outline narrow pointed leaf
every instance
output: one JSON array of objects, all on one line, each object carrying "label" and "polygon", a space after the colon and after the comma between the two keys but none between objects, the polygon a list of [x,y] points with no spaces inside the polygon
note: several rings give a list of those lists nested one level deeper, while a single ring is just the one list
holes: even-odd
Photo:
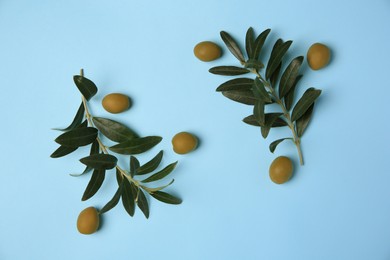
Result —
[{"label": "narrow pointed leaf", "polygon": [[266,72],[266,79],[268,80],[277,68],[282,60],[283,56],[285,55],[292,43],[292,41],[288,41],[281,44],[275,48],[275,46],[272,52],[269,60],[267,65]]},{"label": "narrow pointed leaf", "polygon": [[116,178],[118,186],[121,184],[125,177],[124,177],[118,168],[116,168]]},{"label": "narrow pointed leaf", "polygon": [[216,90],[217,91],[223,91],[242,90],[249,90],[252,88],[254,81],[253,79],[249,78],[237,78],[228,81],[220,85]]},{"label": "narrow pointed leaf", "polygon": [[[159,191],[169,186],[174,183],[174,179],[172,179],[168,184],[154,188],[148,188],[149,193],[150,192],[154,192]],[[141,186],[143,187],[142,184]]]},{"label": "narrow pointed leaf", "polygon": [[275,88],[277,84],[279,77],[279,76],[281,69],[283,63],[281,62],[280,61],[279,65],[270,77],[269,81],[270,81],[272,87]]},{"label": "narrow pointed leaf", "polygon": [[71,130],[75,128],[81,124],[85,114],[85,109],[83,104],[82,102],[72,122],[68,127],[61,129],[55,128],[54,130],[64,131],[65,132]]},{"label": "narrow pointed leaf", "polygon": [[300,56],[293,59],[282,74],[279,86],[279,98],[281,99],[289,92],[291,88],[295,85],[296,79],[298,76],[299,70],[302,64],[303,60],[303,56]]},{"label": "narrow pointed leaf", "polygon": [[286,109],[289,110],[291,109],[294,102],[295,91],[297,84],[302,77],[302,75],[298,75],[295,80],[295,82],[293,86],[291,87],[289,91],[284,98],[284,101]]},{"label": "narrow pointed leaf", "polygon": [[121,154],[129,155],[134,154],[139,154],[147,151],[155,146],[159,143],[161,142],[162,138],[158,136],[148,136],[146,137],[138,138],[121,143],[108,148],[112,151]]},{"label": "narrow pointed leaf", "polygon": [[257,100],[255,104],[253,110],[253,114],[257,121],[258,121],[259,125],[264,125],[265,123],[264,105],[264,102],[260,100]]},{"label": "narrow pointed leaf", "polygon": [[222,39],[228,48],[229,50],[239,61],[243,63],[245,60],[244,56],[243,56],[242,52],[237,43],[230,34],[224,31],[221,31],[220,34]]},{"label": "narrow pointed leaf", "polygon": [[85,127],[81,128],[76,128],[67,132],[64,133],[55,139],[55,143],[56,142],[64,146],[77,147],[84,146],[90,144],[94,141],[96,140],[98,132],[96,128],[90,127]]},{"label": "narrow pointed leaf", "polygon": [[295,121],[302,117],[305,113],[320,95],[321,94],[321,90],[316,89],[312,88],[308,88],[303,95],[299,100],[295,106],[292,112],[292,116],[290,120]]},{"label": "narrow pointed leaf", "polygon": [[93,172],[90,180],[82,197],[82,201],[86,201],[87,200],[96,194],[97,191],[99,190],[103,183],[105,178],[105,170],[103,169],[95,169]]},{"label": "narrow pointed leaf", "polygon": [[254,31],[252,27],[251,27],[247,30],[246,37],[246,52],[248,56],[249,59],[253,58],[254,39]]},{"label": "narrow pointed leaf", "polygon": [[298,137],[301,137],[303,134],[308,125],[310,120],[312,116],[314,105],[316,103],[313,103],[307,110],[303,115],[303,116],[299,118],[296,122],[296,128]]},{"label": "narrow pointed leaf", "polygon": [[222,94],[226,97],[234,101],[244,104],[249,105],[253,105],[256,103],[257,99],[254,95],[252,91],[253,90],[234,90],[232,91],[223,91]]},{"label": "narrow pointed leaf", "polygon": [[294,140],[291,138],[283,138],[276,140],[272,142],[269,146],[269,148],[271,152],[272,153],[273,153],[278,145],[285,140]]},{"label": "narrow pointed leaf", "polygon": [[132,130],[126,126],[120,123],[113,120],[99,117],[95,117],[94,116],[93,121],[95,125],[100,131],[102,134],[111,140],[115,142],[122,142],[138,138],[138,135]]},{"label": "narrow pointed leaf", "polygon": [[165,177],[171,173],[175,168],[177,164],[177,162],[175,162],[170,164],[160,171],[152,175],[141,182],[146,183],[156,181],[161,179]]},{"label": "narrow pointed leaf", "polygon": [[165,192],[159,191],[157,191],[150,194],[150,195],[156,199],[162,202],[169,204],[181,204],[182,202],[182,200],[172,195]]},{"label": "narrow pointed leaf", "polygon": [[261,126],[261,133],[264,139],[265,138],[267,137],[272,126],[277,119],[280,118],[281,115],[283,115],[283,113],[267,113],[265,116],[265,121],[264,126]]},{"label": "narrow pointed leaf", "polygon": [[253,59],[249,59],[249,60],[245,62],[244,66],[246,67],[244,68],[252,68],[256,70],[257,71],[258,71],[263,68],[264,68],[264,64],[261,61]]},{"label": "narrow pointed leaf", "polygon": [[254,79],[253,90],[254,96],[263,101],[263,103],[273,102],[270,95],[265,88],[264,84],[260,80],[257,76],[255,80]]},{"label": "narrow pointed leaf", "polygon": [[163,151],[160,151],[156,156],[146,163],[144,165],[140,166],[136,172],[136,175],[141,175],[150,173],[156,169],[160,164],[163,157]]},{"label": "narrow pointed leaf", "polygon": [[135,210],[135,199],[137,194],[133,194],[132,190],[131,185],[127,179],[126,179],[124,180],[123,181],[123,187],[121,196],[122,200],[123,207],[124,207],[126,211],[130,216],[134,216]]},{"label": "narrow pointed leaf", "polygon": [[85,99],[89,101],[97,92],[97,88],[95,84],[90,80],[89,79],[79,75],[75,75],[73,78],[76,85],[81,93],[85,98]]},{"label": "narrow pointed leaf", "polygon": [[138,206],[145,216],[147,218],[149,218],[149,205],[146,197],[144,193],[141,189],[138,189],[137,198],[137,200],[136,201]]},{"label": "narrow pointed leaf", "polygon": [[[243,120],[243,122],[250,125],[259,127],[260,126],[254,115],[252,115],[245,117]],[[272,125],[272,127],[280,127],[287,126],[287,123],[280,117],[276,119]],[[268,114],[264,115],[267,117]],[[267,121],[267,118],[266,119]]]},{"label": "narrow pointed leaf", "polygon": [[269,29],[267,29],[264,31],[255,39],[253,51],[253,57],[251,58],[258,59],[259,59],[259,56],[263,47],[265,41],[267,37],[271,30]]},{"label": "narrow pointed leaf", "polygon": [[80,159],[81,162],[86,165],[94,169],[110,169],[114,168],[117,164],[117,159],[115,156],[108,154],[94,154]]},{"label": "narrow pointed leaf", "polygon": [[133,156],[131,156],[130,159],[130,173],[132,177],[136,174],[137,171],[140,166],[140,164],[137,158]]},{"label": "narrow pointed leaf", "polygon": [[118,188],[116,192],[112,198],[99,212],[101,214],[107,212],[113,208],[117,205],[121,197],[123,186],[123,181],[122,183]]},{"label": "narrow pointed leaf", "polygon": [[[96,140],[92,143],[90,151],[90,155],[99,154],[100,150],[99,144],[97,140]],[[87,166],[86,166],[85,170],[81,173],[70,174],[71,176],[76,177],[80,176],[91,171],[94,168]]]},{"label": "narrow pointed leaf", "polygon": [[233,76],[239,75],[246,74],[250,72],[248,69],[240,67],[232,66],[217,66],[210,69],[209,70],[210,73],[218,75]]},{"label": "narrow pointed leaf", "polygon": [[73,147],[63,146],[61,145],[60,147],[53,152],[50,156],[52,158],[58,158],[69,154],[73,152],[79,148],[77,147]]}]

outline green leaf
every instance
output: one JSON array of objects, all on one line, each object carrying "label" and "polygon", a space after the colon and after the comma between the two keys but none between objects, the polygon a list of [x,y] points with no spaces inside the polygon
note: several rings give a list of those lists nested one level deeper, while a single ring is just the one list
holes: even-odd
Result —
[{"label": "green leaf", "polygon": [[233,90],[231,91],[223,91],[222,94],[226,97],[234,101],[244,104],[249,105],[253,105],[256,103],[257,99],[254,95],[252,91],[253,90]]},{"label": "green leaf", "polygon": [[175,168],[177,164],[177,162],[175,162],[170,164],[160,171],[147,178],[141,182],[146,183],[156,181],[161,179],[165,177],[171,173]]},{"label": "green leaf", "polygon": [[[245,117],[243,120],[244,123],[255,126],[259,127],[260,126],[257,120],[254,115],[252,115]],[[281,118],[279,117],[273,122],[272,127],[281,127],[289,125]],[[267,122],[268,118],[267,117],[272,113],[268,113],[266,114],[265,115],[265,119]]]},{"label": "green leaf", "polygon": [[258,71],[263,68],[264,68],[264,64],[260,61],[253,59],[249,59],[249,60],[245,62],[244,66],[246,67],[244,68],[252,68],[256,70],[257,71]]},{"label": "green leaf", "polygon": [[64,146],[74,147],[78,147],[83,146],[90,144],[94,141],[96,140],[98,132],[96,128],[90,127],[85,127],[81,128],[76,128],[60,135],[60,136],[55,139],[55,142]]},{"label": "green leaf", "polygon": [[142,175],[150,173],[156,169],[159,165],[160,164],[163,157],[163,151],[160,151],[156,156],[146,163],[140,167],[138,169],[135,174],[136,175]]},{"label": "green leaf", "polygon": [[313,103],[302,116],[296,122],[296,128],[298,137],[301,137],[303,134],[308,125],[310,120],[312,116],[314,105],[316,103]]},{"label": "green leaf", "polygon": [[137,171],[140,166],[140,164],[137,158],[133,156],[130,156],[130,173],[132,177],[136,174]]},{"label": "green leaf", "polygon": [[220,34],[222,39],[228,48],[231,53],[242,63],[246,60],[245,59],[240,48],[239,47],[237,43],[231,36],[231,35],[224,31],[221,31]]},{"label": "green leaf", "polygon": [[253,110],[253,114],[257,121],[258,121],[259,125],[264,125],[265,123],[264,105],[265,105],[263,101],[261,100],[257,100],[255,104]]},{"label": "green leaf", "polygon": [[[154,188],[148,188],[149,193],[150,192],[154,192],[159,191],[169,186],[174,183],[174,179],[172,179],[168,184]],[[143,187],[142,184],[141,186]]]},{"label": "green leaf", "polygon": [[132,188],[130,182],[126,179],[124,180],[123,181],[123,188],[121,196],[122,200],[123,207],[124,207],[126,211],[130,216],[134,216],[135,210],[135,199],[137,194],[133,194]]},{"label": "green leaf", "polygon": [[254,81],[253,79],[249,78],[237,78],[235,79],[234,79],[227,81],[219,86],[216,90],[217,91],[223,91],[242,90],[249,90],[252,88]]},{"label": "green leaf", "polygon": [[280,72],[282,66],[282,62],[280,62],[279,65],[270,77],[269,81],[270,81],[272,87],[274,88],[276,87]]},{"label": "green leaf", "polygon": [[295,80],[295,81],[294,85],[290,88],[290,90],[286,95],[284,98],[284,100],[285,106],[287,110],[290,110],[293,104],[294,100],[295,91],[297,84],[302,77],[302,75],[298,75]]},{"label": "green leaf", "polygon": [[95,169],[93,172],[90,180],[82,197],[82,201],[86,201],[87,200],[96,194],[96,193],[100,188],[102,185],[105,178],[105,170],[103,169]]},{"label": "green leaf", "polygon": [[250,58],[258,59],[265,41],[267,37],[271,30],[269,29],[267,29],[261,33],[256,39],[254,43],[253,53],[253,57]]},{"label": "green leaf", "polygon": [[95,117],[94,116],[93,121],[95,125],[100,131],[102,134],[111,140],[115,142],[122,142],[138,138],[138,136],[135,132],[124,125],[120,123],[113,120],[99,117]]},{"label": "green leaf", "polygon": [[102,154],[95,154],[85,157],[79,160],[82,162],[82,163],[94,169],[110,169],[114,168],[117,164],[117,159],[115,156],[108,154],[104,154],[100,153]]},{"label": "green leaf", "polygon": [[239,75],[246,74],[250,72],[248,69],[234,66],[217,66],[210,69],[209,70],[210,73],[218,75],[233,76]]},{"label": "green leaf", "polygon": [[322,91],[314,88],[308,88],[295,106],[292,112],[292,116],[290,120],[295,121],[300,118],[301,118],[310,107],[320,95]]},{"label": "green leaf", "polygon": [[267,65],[266,72],[266,79],[268,80],[275,71],[279,65],[282,60],[283,56],[285,55],[292,43],[292,41],[288,41],[281,44],[280,45],[280,41],[278,45],[277,46],[278,41],[277,41],[274,46],[274,49],[272,50],[270,58]]},{"label": "green leaf", "polygon": [[107,212],[113,208],[117,205],[121,197],[123,186],[123,181],[120,186],[118,188],[116,192],[112,198],[99,212],[101,214]]},{"label": "green leaf", "polygon": [[97,92],[97,88],[95,84],[92,81],[85,77],[79,75],[75,75],[73,78],[76,85],[81,93],[84,97],[85,99],[89,101]]},{"label": "green leaf", "polygon": [[282,99],[290,90],[294,85],[298,76],[299,70],[302,64],[303,60],[303,56],[300,56],[293,59],[283,73],[281,77],[280,83],[279,86],[279,98]]},{"label": "green leaf", "polygon": [[253,90],[254,96],[261,100],[262,100],[263,103],[267,103],[272,102],[271,96],[270,95],[265,88],[264,84],[260,80],[257,76],[255,80],[254,79]]},{"label": "green leaf", "polygon": [[283,115],[283,113],[267,113],[265,116],[265,121],[264,126],[261,127],[261,133],[264,139],[265,138],[267,137],[272,126],[277,119],[280,118],[281,115]]},{"label": "green leaf", "polygon": [[120,185],[124,179],[125,178],[122,174],[120,170],[117,168],[116,169],[116,176],[117,184]]},{"label": "green leaf", "polygon": [[60,147],[53,152],[50,156],[52,158],[58,158],[69,154],[73,152],[79,148],[77,147],[73,147],[63,146],[61,145]]},{"label": "green leaf", "polygon": [[75,128],[81,124],[85,114],[85,109],[83,104],[82,102],[71,124],[67,127],[63,129],[61,129],[55,128],[54,130],[64,131],[65,132],[71,130]]},{"label": "green leaf", "polygon": [[[99,144],[97,140],[96,140],[92,143],[90,151],[90,155],[99,154],[100,150]],[[81,173],[74,174],[70,174],[71,176],[76,177],[80,176],[86,173],[87,173],[93,169],[92,167],[86,166],[85,170]]]},{"label": "green leaf", "polygon": [[157,192],[150,193],[151,196],[160,201],[165,203],[172,204],[181,204],[182,202],[182,200],[172,195],[165,192],[159,191],[155,191]]},{"label": "green leaf", "polygon": [[136,201],[138,206],[145,216],[147,218],[149,218],[149,205],[145,195],[141,189],[138,189],[137,197]]},{"label": "green leaf", "polygon": [[120,143],[108,148],[112,151],[121,154],[129,155],[132,154],[139,154],[147,151],[155,146],[160,142],[161,142],[162,138],[158,136],[146,136],[148,137],[144,137],[135,139]]},{"label": "green leaf", "polygon": [[249,59],[253,58],[254,39],[254,31],[252,27],[251,27],[247,30],[246,37],[246,51]]},{"label": "green leaf", "polygon": [[283,138],[276,140],[272,142],[269,146],[269,148],[271,152],[272,153],[273,153],[278,145],[285,140],[294,140],[291,138]]}]

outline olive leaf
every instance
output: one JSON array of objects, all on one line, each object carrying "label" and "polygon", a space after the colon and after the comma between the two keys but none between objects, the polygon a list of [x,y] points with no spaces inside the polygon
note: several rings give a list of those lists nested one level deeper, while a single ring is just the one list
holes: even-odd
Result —
[{"label": "olive leaf", "polygon": [[140,166],[140,164],[137,158],[133,156],[130,156],[130,173],[132,177],[136,174],[137,171]]},{"label": "olive leaf", "polygon": [[302,116],[296,122],[296,128],[298,137],[301,137],[303,134],[308,125],[312,115],[314,106],[315,103],[313,103]]},{"label": "olive leaf", "polygon": [[53,152],[50,156],[52,158],[58,158],[69,154],[73,152],[78,149],[78,147],[74,147],[64,146],[61,145],[60,147]]},{"label": "olive leaf", "polygon": [[254,31],[252,27],[248,28],[245,39],[245,43],[246,51],[247,54],[249,59],[252,59],[253,57],[254,39]]},{"label": "olive leaf", "polygon": [[270,149],[271,153],[273,153],[278,145],[285,140],[290,140],[294,141],[293,140],[292,138],[283,138],[276,140],[272,142],[269,146],[269,151]]},{"label": "olive leaf", "polygon": [[291,119],[293,121],[295,121],[304,115],[304,114],[321,94],[321,90],[319,90],[314,88],[310,88],[306,90],[293,109]]},{"label": "olive leaf", "polygon": [[172,195],[165,192],[159,191],[155,191],[157,192],[150,193],[151,196],[160,201],[165,203],[172,204],[181,204],[182,202],[182,200]]},{"label": "olive leaf", "polygon": [[253,90],[233,90],[231,91],[223,91],[222,94],[226,97],[234,101],[244,104],[249,105],[253,105],[256,103],[257,99],[254,95],[252,91]]},{"label": "olive leaf", "polygon": [[65,132],[71,130],[75,128],[81,124],[83,119],[85,115],[85,108],[83,103],[82,102],[71,124],[67,127],[62,129],[56,128],[52,129],[55,130],[63,131]]},{"label": "olive leaf", "polygon": [[219,87],[215,90],[220,92],[223,91],[242,90],[249,90],[252,88],[254,81],[253,79],[249,78],[238,78],[234,79],[227,81],[219,86]]},{"label": "olive leaf", "polygon": [[[257,127],[261,126],[258,122],[254,115],[252,115],[245,117],[243,120],[244,123],[254,126],[258,126]],[[272,127],[281,127],[289,125],[283,120],[283,119],[279,117],[273,122]],[[269,113],[268,113],[264,116],[266,116],[266,120]]]},{"label": "olive leaf", "polygon": [[244,63],[245,59],[240,48],[239,47],[237,43],[230,34],[224,31],[221,31],[220,34],[221,37],[224,42],[228,48],[231,53],[242,63]]},{"label": "olive leaf", "polygon": [[290,90],[295,84],[296,83],[296,79],[298,76],[299,70],[302,64],[303,60],[303,56],[300,56],[293,59],[282,74],[279,86],[279,98],[282,99]]},{"label": "olive leaf", "polygon": [[170,164],[160,171],[159,171],[151,176],[141,181],[144,183],[146,183],[156,181],[161,179],[165,177],[171,173],[175,168],[177,164],[177,160],[176,162]]},{"label": "olive leaf", "polygon": [[56,142],[61,145],[65,146],[76,147],[84,146],[90,144],[95,140],[96,140],[98,132],[96,128],[90,127],[85,127],[81,128],[76,128],[62,134],[55,139],[55,143]]},{"label": "olive leaf", "polygon": [[107,212],[113,208],[117,205],[121,197],[123,186],[124,181],[123,183],[122,181],[121,185],[119,185],[117,190],[113,197],[112,198],[99,212],[101,214]]},{"label": "olive leaf", "polygon": [[80,162],[94,169],[110,169],[114,168],[117,164],[117,159],[114,155],[99,153],[101,154],[94,154],[80,159]]},{"label": "olive leaf", "polygon": [[123,188],[121,196],[122,200],[123,207],[124,207],[126,211],[130,216],[134,216],[135,210],[135,199],[137,194],[133,194],[133,190],[131,186],[133,184],[126,179],[124,179],[123,182]]},{"label": "olive leaf", "polygon": [[[98,154],[100,151],[100,149],[99,144],[97,140],[95,140],[92,144],[90,150],[90,155]],[[71,176],[76,177],[80,176],[86,173],[87,173],[93,169],[92,167],[86,166],[85,170],[81,173],[75,174],[70,174]]]},{"label": "olive leaf", "polygon": [[270,58],[267,65],[266,72],[266,79],[269,79],[271,76],[275,71],[279,65],[282,60],[283,56],[285,55],[292,43],[292,41],[287,41],[283,43],[280,44],[280,39],[278,44],[278,41],[276,42],[270,56]]},{"label": "olive leaf", "polygon": [[270,95],[265,88],[264,84],[260,80],[257,76],[256,79],[254,81],[253,88],[252,90],[254,94],[254,96],[263,101],[263,103],[268,103],[272,102],[271,96]]},{"label": "olive leaf", "polygon": [[88,102],[97,92],[97,88],[95,84],[90,80],[87,78],[83,76],[77,75],[76,74],[73,78],[76,85],[81,93]]},{"label": "olive leaf", "polygon": [[271,84],[271,86],[276,86],[278,81],[279,76],[283,62],[280,62],[278,67],[275,70],[272,75],[271,75],[269,80]]},{"label": "olive leaf", "polygon": [[271,128],[275,121],[283,115],[283,113],[267,113],[265,116],[265,122],[263,126],[261,126],[261,133],[264,139],[265,138],[268,136],[268,135]]},{"label": "olive leaf", "polygon": [[159,191],[166,188],[167,187],[174,183],[174,179],[172,179],[168,184],[161,186],[153,188],[148,188],[149,193],[150,192],[154,192]]},{"label": "olive leaf", "polygon": [[258,59],[266,39],[271,30],[269,29],[265,29],[255,40],[253,50],[253,56],[250,58]]},{"label": "olive leaf", "polygon": [[249,59],[249,60],[245,62],[244,66],[246,67],[244,68],[252,68],[256,70],[257,71],[258,71],[263,68],[264,68],[264,64],[262,62],[255,59]]},{"label": "olive leaf", "polygon": [[159,143],[161,142],[162,138],[158,136],[148,136],[146,137],[138,138],[126,141],[113,146],[109,147],[110,150],[119,154],[131,155],[132,154],[139,154],[147,151],[155,146]]},{"label": "olive leaf", "polygon": [[160,164],[163,156],[163,151],[160,151],[156,156],[149,161],[143,165],[139,167],[135,173],[135,175],[142,175],[150,173],[156,169]]},{"label": "olive leaf", "polygon": [[293,85],[290,89],[288,93],[285,95],[284,99],[284,103],[287,110],[290,110],[292,106],[294,101],[295,91],[297,84],[302,77],[302,75],[298,75],[295,80],[295,81]]},{"label": "olive leaf", "polygon": [[115,142],[122,142],[138,138],[138,136],[134,131],[122,124],[113,120],[100,117],[93,117],[93,122],[100,132],[109,139]]},{"label": "olive leaf", "polygon": [[257,121],[258,121],[259,125],[263,125],[265,124],[265,120],[264,107],[265,105],[263,101],[261,100],[257,100],[254,106],[253,110],[253,114]]},{"label": "olive leaf", "polygon": [[248,69],[234,66],[217,66],[210,69],[209,70],[210,73],[218,75],[233,76],[239,75],[246,74],[250,72]]},{"label": "olive leaf", "polygon": [[149,205],[146,197],[144,193],[141,189],[138,189],[136,202],[138,206],[145,216],[147,218],[149,218]]},{"label": "olive leaf", "polygon": [[93,172],[90,180],[82,197],[82,201],[86,201],[87,200],[96,194],[96,193],[100,188],[102,185],[105,178],[105,170],[103,169],[95,169]]}]

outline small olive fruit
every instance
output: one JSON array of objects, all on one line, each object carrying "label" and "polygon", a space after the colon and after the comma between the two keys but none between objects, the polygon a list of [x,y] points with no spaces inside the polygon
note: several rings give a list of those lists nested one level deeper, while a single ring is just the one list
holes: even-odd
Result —
[{"label": "small olive fruit", "polygon": [[199,60],[207,62],[212,61],[218,59],[221,55],[221,48],[216,44],[210,41],[205,41],[198,43],[194,48],[194,54]]},{"label": "small olive fruit", "polygon": [[184,154],[188,153],[192,151],[197,147],[198,141],[196,137],[190,133],[186,132],[181,132],[177,134],[172,138],[172,140],[173,150],[178,154]]},{"label": "small olive fruit", "polygon": [[119,113],[123,112],[129,108],[130,106],[130,101],[129,97],[123,94],[117,93],[112,93],[105,96],[102,101],[102,105],[107,112],[114,113]]},{"label": "small olive fruit", "polygon": [[80,213],[77,220],[77,227],[78,231],[82,234],[91,234],[97,231],[97,230],[99,226],[99,215],[97,210],[93,207],[88,207],[80,212]]},{"label": "small olive fruit", "polygon": [[307,53],[307,57],[308,63],[311,69],[316,70],[318,70],[324,67],[329,63],[330,59],[330,50],[326,45],[319,43],[314,43],[309,49]]},{"label": "small olive fruit", "polygon": [[280,156],[275,159],[271,164],[269,170],[269,175],[271,179],[274,183],[281,184],[286,182],[291,178],[293,171],[293,166],[292,162],[289,158],[284,156]]}]

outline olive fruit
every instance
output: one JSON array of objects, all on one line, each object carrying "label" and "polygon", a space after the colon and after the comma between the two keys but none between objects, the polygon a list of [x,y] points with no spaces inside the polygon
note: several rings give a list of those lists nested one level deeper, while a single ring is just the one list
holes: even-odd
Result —
[{"label": "olive fruit", "polygon": [[97,209],[93,207],[88,207],[80,212],[80,213],[77,220],[77,227],[78,231],[82,234],[92,234],[92,233],[96,232],[99,226],[99,215]]},{"label": "olive fruit", "polygon": [[319,43],[315,43],[308,49],[307,56],[307,60],[310,68],[314,70],[318,70],[324,67],[329,63],[330,59],[330,50],[326,45]]},{"label": "olive fruit", "polygon": [[107,112],[114,113],[114,114],[123,112],[129,108],[130,106],[130,101],[129,97],[123,94],[117,93],[112,93],[105,96],[102,101],[102,105]]},{"label": "olive fruit", "polygon": [[292,162],[289,157],[284,156],[280,156],[275,159],[271,164],[269,170],[269,175],[272,181],[277,184],[281,184],[286,182],[291,178],[293,171],[293,166]]},{"label": "olive fruit", "polygon": [[194,54],[199,60],[207,62],[212,61],[218,59],[221,55],[221,48],[216,44],[210,41],[205,41],[198,43],[194,48]]},{"label": "olive fruit", "polygon": [[190,133],[186,132],[180,132],[175,135],[172,139],[173,150],[178,154],[184,154],[188,153],[192,151],[197,147],[198,143],[198,141],[196,137]]}]

